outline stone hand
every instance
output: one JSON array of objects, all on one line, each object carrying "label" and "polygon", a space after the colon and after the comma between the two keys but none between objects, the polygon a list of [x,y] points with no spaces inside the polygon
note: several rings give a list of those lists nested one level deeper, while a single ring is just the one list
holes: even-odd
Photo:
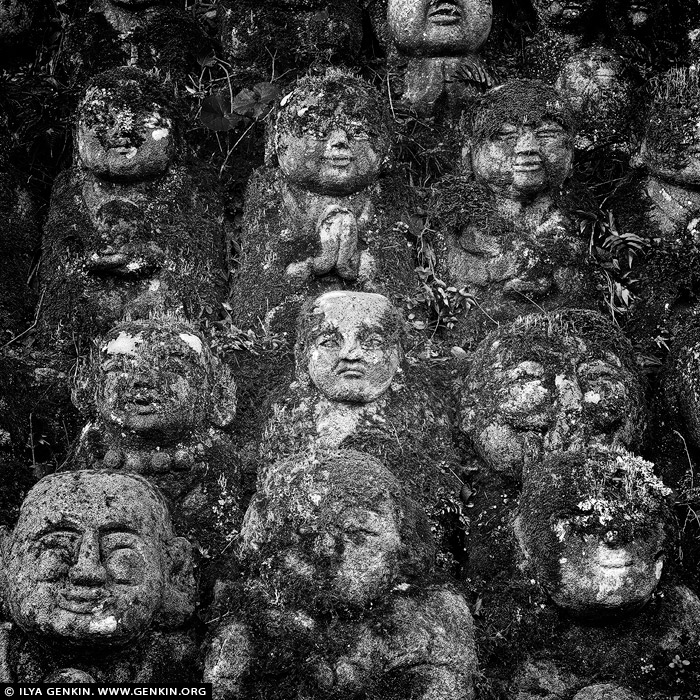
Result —
[{"label": "stone hand", "polygon": [[357,234],[357,222],[353,213],[342,207],[332,204],[319,219],[317,229],[321,245],[321,253],[312,259],[313,271],[316,275],[325,274],[336,268],[339,275],[345,279],[357,279],[359,260]]}]

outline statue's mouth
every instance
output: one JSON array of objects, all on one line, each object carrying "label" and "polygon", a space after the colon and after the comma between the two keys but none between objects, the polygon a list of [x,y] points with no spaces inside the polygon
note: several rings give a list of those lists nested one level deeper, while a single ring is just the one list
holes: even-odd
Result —
[{"label": "statue's mouth", "polygon": [[540,170],[542,167],[542,162],[541,158],[537,157],[538,158],[527,158],[517,159],[514,166],[514,170],[517,172],[532,172]]},{"label": "statue's mouth", "polygon": [[435,24],[442,25],[450,25],[459,23],[462,16],[462,12],[459,3],[455,0],[431,0],[428,6],[427,19]]},{"label": "statue's mouth", "polygon": [[348,363],[344,362],[339,365],[337,372],[338,375],[346,379],[353,379],[365,377],[365,366],[361,363]]},{"label": "statue's mouth", "polygon": [[354,158],[349,155],[339,155],[335,156],[329,156],[324,159],[333,165],[333,166],[338,167],[347,167],[353,162]]},{"label": "statue's mouth", "polygon": [[69,612],[80,614],[93,614],[103,607],[109,595],[101,588],[96,588],[78,591],[64,591],[59,593],[57,597],[57,603],[60,608]]}]

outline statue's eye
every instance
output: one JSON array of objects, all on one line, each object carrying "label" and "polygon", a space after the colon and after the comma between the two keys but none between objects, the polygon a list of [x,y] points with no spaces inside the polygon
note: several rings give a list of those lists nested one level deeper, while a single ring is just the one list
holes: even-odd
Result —
[{"label": "statue's eye", "polygon": [[514,142],[517,137],[517,133],[515,130],[507,129],[503,129],[496,133],[496,140],[500,141],[509,142]]},{"label": "statue's eye", "polygon": [[559,137],[563,133],[563,129],[549,128],[543,128],[536,131],[538,138],[547,139],[551,139]]},{"label": "statue's eye", "polygon": [[382,336],[378,335],[371,335],[363,340],[362,343],[363,347],[370,349],[378,349],[382,348],[384,344],[384,340]]},{"label": "statue's eye", "polygon": [[323,336],[320,340],[319,345],[326,347],[337,347],[339,344],[339,338],[335,335],[331,335]]}]

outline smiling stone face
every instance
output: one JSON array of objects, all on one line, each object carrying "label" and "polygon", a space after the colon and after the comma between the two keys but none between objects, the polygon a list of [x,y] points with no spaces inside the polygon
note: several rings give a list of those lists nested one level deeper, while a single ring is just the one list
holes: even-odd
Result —
[{"label": "smiling stone face", "polygon": [[653,465],[622,450],[594,449],[551,457],[529,471],[525,478],[516,530],[521,546],[534,567],[540,583],[559,607],[579,616],[602,618],[632,612],[645,604],[656,588],[662,572],[671,514],[665,499],[672,492],[653,474]]},{"label": "smiling stone face", "polygon": [[500,195],[515,200],[530,199],[543,192],[554,191],[562,186],[571,173],[573,162],[573,141],[572,118],[562,98],[554,89],[536,81],[514,81],[490,91],[467,118],[466,132],[471,138],[470,165],[476,179]]},{"label": "smiling stone face", "polygon": [[387,19],[392,38],[397,48],[406,55],[435,56],[457,55],[476,52],[487,39],[491,28],[492,16],[492,0],[389,0]]},{"label": "smiling stone face", "polygon": [[175,154],[175,139],[173,123],[167,104],[149,77],[137,69],[127,68],[103,73],[87,91],[79,109],[77,136],[78,153],[83,167],[100,178],[123,181],[136,181],[157,177],[165,172],[171,163]]},{"label": "smiling stone face", "polygon": [[291,93],[283,98],[275,129],[275,149],[282,174],[289,183],[310,191],[322,194],[347,195],[358,191],[375,182],[389,155],[389,135],[380,98],[368,84],[350,75],[341,74],[324,78],[307,78]]},{"label": "smiling stone face", "polygon": [[14,621],[29,634],[49,643],[76,646],[111,646],[129,644],[148,631],[163,605],[171,584],[168,546],[175,541],[165,501],[148,481],[129,475],[92,471],[56,474],[45,478],[31,490],[23,504],[17,525],[3,548],[6,575],[7,599]]},{"label": "smiling stone face", "polygon": [[143,437],[166,439],[187,435],[204,422],[211,396],[211,360],[198,336],[193,334],[191,329],[136,322],[116,327],[101,346],[99,356],[97,406],[100,415],[106,423],[121,431],[134,433]]},{"label": "smiling stone face", "polygon": [[399,314],[386,297],[377,294],[340,292],[331,292],[318,298],[308,312],[302,312],[300,335],[302,347],[299,352],[297,362],[305,363],[311,380],[322,393],[332,400],[366,403],[375,400],[387,391],[399,367],[402,356],[400,337],[402,325]]},{"label": "smiling stone face", "polygon": [[558,314],[525,317],[486,338],[478,347],[471,369],[460,389],[462,427],[489,468],[519,477],[523,469],[552,453],[581,448],[591,444],[633,446],[640,440],[646,422],[642,402],[643,392],[640,379],[636,372],[630,346],[623,336],[602,317],[592,312],[572,311]]}]

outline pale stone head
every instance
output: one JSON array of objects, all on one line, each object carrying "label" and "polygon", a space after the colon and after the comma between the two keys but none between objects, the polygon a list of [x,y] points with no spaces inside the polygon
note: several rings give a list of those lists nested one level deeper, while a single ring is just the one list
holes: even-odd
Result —
[{"label": "pale stone head", "polygon": [[193,431],[214,425],[223,426],[232,420],[235,410],[235,384],[231,376],[216,362],[201,335],[188,324],[165,319],[143,321],[123,322],[112,329],[101,342],[84,378],[79,383],[74,399],[78,405],[89,410],[89,401],[94,401],[97,412],[102,421],[116,431],[166,443],[188,438]]},{"label": "pale stone head", "polygon": [[491,29],[492,17],[492,0],[388,0],[387,21],[393,42],[401,52],[408,55],[429,56],[443,56],[467,54],[476,52],[485,43]]},{"label": "pale stone head", "polygon": [[403,321],[398,311],[387,298],[379,294],[339,291],[324,294],[302,309],[299,320],[296,354],[298,371],[309,373],[311,382],[331,400],[365,403],[376,400],[389,389],[402,361],[401,341],[403,330]]},{"label": "pale stone head", "polygon": [[574,146],[574,129],[573,116],[566,102],[555,89],[539,81],[529,80],[516,80],[492,89],[464,116],[463,131],[465,135],[464,152],[465,167],[473,172],[475,179],[502,196],[516,200],[528,200],[544,192],[556,192],[572,173]]},{"label": "pale stone head", "polygon": [[290,183],[303,189],[322,194],[347,195],[364,189],[375,181],[388,162],[391,148],[388,123],[380,95],[370,84],[348,73],[331,70],[325,77],[309,76],[299,81],[296,88],[282,99],[274,129],[274,150],[283,176]]},{"label": "pale stone head", "polygon": [[654,88],[654,97],[646,123],[646,133],[641,147],[640,160],[653,174],[661,179],[683,186],[697,187],[700,183],[700,77],[697,72],[686,69],[673,69],[656,81]]},{"label": "pale stone head", "polygon": [[569,33],[575,34],[583,31],[602,16],[604,8],[601,0],[578,0],[574,2],[568,2],[564,0],[532,0],[539,22],[545,27]]},{"label": "pale stone head", "polygon": [[20,40],[23,34],[31,28],[37,9],[38,4],[36,0],[3,0],[0,3],[0,47],[4,44],[13,44]]},{"label": "pale stone head", "polygon": [[101,178],[122,181],[140,181],[164,175],[176,155],[176,138],[172,104],[154,78],[137,68],[119,68],[99,75],[90,84],[79,107],[76,140],[81,166]]},{"label": "pale stone head", "polygon": [[135,475],[96,471],[77,471],[53,474],[42,479],[27,495],[14,530],[3,541],[3,570],[6,599],[14,622],[31,636],[46,644],[80,647],[119,646],[132,643],[155,626],[177,626],[194,612],[195,594],[191,547],[187,541],[174,535],[166,503],[156,488],[143,478]]},{"label": "pale stone head", "polygon": [[650,599],[660,580],[665,556],[664,550],[670,540],[672,517],[668,499],[671,492],[654,474],[653,465],[624,450],[607,448],[591,448],[552,456],[528,471],[525,477],[516,526],[519,542],[540,583],[556,605],[577,616],[603,618],[625,614],[639,609]]},{"label": "pale stone head", "polygon": [[277,463],[270,470],[256,502],[251,505],[242,532],[245,547],[260,554],[267,567],[271,558],[280,578],[286,580],[282,594],[289,600],[297,599],[312,607],[314,597],[323,598],[326,605],[366,607],[389,592],[394,586],[420,577],[432,567],[434,552],[428,521],[421,508],[410,499],[394,475],[378,460],[366,454],[349,450],[340,450],[335,452],[298,455]]},{"label": "pale stone head", "polygon": [[461,426],[488,467],[518,479],[525,468],[540,461],[549,454],[594,445],[617,445],[632,448],[639,446],[646,424],[643,387],[629,342],[608,320],[595,312],[571,310],[558,313],[526,316],[489,335],[478,347],[469,370],[459,388]]}]

